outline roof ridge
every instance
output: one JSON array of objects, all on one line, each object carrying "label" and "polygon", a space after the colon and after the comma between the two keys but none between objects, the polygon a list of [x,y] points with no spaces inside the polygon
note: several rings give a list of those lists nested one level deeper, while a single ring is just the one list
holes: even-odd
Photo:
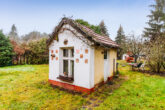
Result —
[{"label": "roof ridge", "polygon": [[[56,27],[53,32],[50,39],[49,38],[48,46],[54,38],[55,37],[59,37],[57,36],[58,32],[63,25],[65,24],[69,24],[78,31],[82,34],[86,36],[87,36],[87,39],[93,41],[91,42],[96,42],[94,43],[101,45],[99,46],[108,47],[113,47],[117,48],[120,46],[109,37],[105,35],[97,34],[99,33],[94,32],[94,30],[86,26],[79,23],[72,19],[65,17],[64,17]],[[88,37],[89,37],[91,38],[88,39]]]}]

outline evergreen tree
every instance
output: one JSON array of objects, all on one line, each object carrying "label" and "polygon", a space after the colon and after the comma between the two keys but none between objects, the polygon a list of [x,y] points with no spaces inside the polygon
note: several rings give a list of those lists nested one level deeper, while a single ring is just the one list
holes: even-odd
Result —
[{"label": "evergreen tree", "polygon": [[124,54],[125,50],[125,39],[126,41],[125,35],[123,30],[123,26],[122,28],[121,24],[117,32],[117,36],[116,36],[115,40],[118,45],[120,45],[121,48],[117,50],[117,55],[118,59],[121,59],[123,54]]},{"label": "evergreen tree", "polygon": [[102,34],[101,29],[99,25],[92,25],[88,23],[88,22],[82,19],[76,19],[75,21],[80,24],[85,26],[91,29],[96,33],[98,34]]},{"label": "evergreen tree", "polygon": [[102,20],[99,25],[100,29],[101,29],[101,33],[107,36],[109,36],[109,34],[105,25],[104,21]]},{"label": "evergreen tree", "polygon": [[0,33],[0,66],[4,66],[9,65],[12,63],[12,59],[13,51],[12,46],[8,38],[6,38],[4,34],[1,32]]},{"label": "evergreen tree", "polygon": [[146,23],[150,26],[146,28],[145,27],[144,36],[145,37],[146,37],[152,40],[155,40],[157,37],[162,36],[162,32],[163,32],[165,31],[164,29],[165,25],[164,25],[165,23],[163,19],[165,18],[164,7],[165,9],[164,0],[155,0],[156,4],[152,5],[149,6],[153,8],[151,11],[151,15],[148,15],[149,19],[150,20]]},{"label": "evergreen tree", "polygon": [[9,34],[9,39],[11,40],[15,40],[13,41],[19,42],[19,38],[17,33],[17,29],[15,25],[13,24],[11,28],[11,30]]}]

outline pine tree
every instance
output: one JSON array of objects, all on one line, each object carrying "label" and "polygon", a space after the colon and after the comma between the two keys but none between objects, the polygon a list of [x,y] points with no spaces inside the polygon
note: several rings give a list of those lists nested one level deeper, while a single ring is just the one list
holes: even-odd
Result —
[{"label": "pine tree", "polygon": [[17,33],[17,29],[14,23],[11,28],[11,30],[9,34],[9,39],[11,40],[15,40],[13,41],[19,42],[19,38]]},{"label": "pine tree", "polygon": [[116,36],[115,40],[118,45],[120,45],[120,47],[122,48],[118,49],[117,54],[118,59],[121,59],[123,54],[124,54],[125,50],[125,39],[126,41],[125,35],[123,30],[123,26],[122,28],[121,24],[117,32],[117,36]]},{"label": "pine tree", "polygon": [[8,38],[6,37],[5,36],[1,31],[0,33],[0,66],[4,66],[9,65],[12,63],[12,59],[13,51],[12,46]]},{"label": "pine tree", "polygon": [[162,32],[164,32],[164,28],[163,30],[164,26],[165,22],[164,23],[165,19],[164,21],[163,19],[165,15],[164,10],[165,6],[164,8],[165,4],[164,6],[164,0],[155,0],[156,4],[152,5],[149,6],[153,8],[151,11],[151,15],[148,15],[149,19],[150,20],[146,23],[150,26],[146,28],[145,27],[144,36],[145,37],[146,37],[150,39],[151,40],[155,40],[157,37],[162,36]]},{"label": "pine tree", "polygon": [[105,25],[104,21],[102,20],[99,25],[102,33],[103,34],[107,36],[109,36],[109,34]]},{"label": "pine tree", "polygon": [[146,49],[145,50],[145,54],[147,57],[146,61],[147,61],[148,66],[151,71],[158,73],[161,71],[161,68],[164,68],[165,57],[165,44],[164,46],[165,42],[165,0],[155,0],[155,4],[154,4],[149,7],[152,7],[151,14],[147,17],[149,17],[148,26],[144,31],[144,37],[150,38],[149,39],[148,41],[147,39],[144,45]]}]

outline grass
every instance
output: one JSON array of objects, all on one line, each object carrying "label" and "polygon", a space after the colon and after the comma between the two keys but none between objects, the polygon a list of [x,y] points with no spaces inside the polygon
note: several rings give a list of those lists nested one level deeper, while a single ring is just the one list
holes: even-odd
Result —
[{"label": "grass", "polygon": [[51,110],[52,109],[63,110],[86,109],[107,110],[111,109],[120,110],[134,110],[141,109],[145,110],[146,109],[161,110],[165,109],[165,77],[158,76],[154,75],[143,74],[138,72],[134,72],[130,71],[130,69],[125,63],[120,61],[120,67],[119,65],[121,75],[118,79],[114,79],[111,83],[106,84],[97,89],[97,91],[89,95],[73,93],[59,89],[60,88],[53,88],[49,85],[48,80],[48,65],[32,65],[12,66],[0,68],[0,109],[11,109],[16,110],[33,109],[37,110],[38,109],[47,109]]},{"label": "grass", "polygon": [[11,109],[15,110],[32,109],[36,109],[34,110],[41,109],[59,109],[57,110],[64,109],[69,109],[73,108],[73,109],[77,108],[82,105],[85,101],[82,96],[77,95],[79,94],[74,95],[65,91],[61,91],[60,89],[56,88],[52,88],[48,83],[48,65],[27,65],[23,66],[15,66],[0,68],[0,109]]},{"label": "grass", "polygon": [[[123,63],[125,62],[120,62],[120,73],[128,78],[120,87],[120,88],[114,91],[112,95],[108,96],[102,104],[97,108],[96,109],[100,110],[100,109],[104,110],[102,109],[108,110],[106,109],[125,110],[149,110],[164,110],[165,108],[165,77],[160,77],[162,76],[143,74],[138,72],[134,72],[130,71],[131,69],[127,66],[128,65]],[[122,65],[127,65],[124,67],[122,67]]]}]

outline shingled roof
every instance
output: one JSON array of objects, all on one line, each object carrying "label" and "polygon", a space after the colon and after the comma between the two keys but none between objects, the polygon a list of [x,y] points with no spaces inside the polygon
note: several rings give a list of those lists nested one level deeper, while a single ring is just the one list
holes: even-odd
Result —
[{"label": "shingled roof", "polygon": [[56,27],[51,35],[49,40],[48,41],[48,45],[50,45],[53,39],[55,39],[56,36],[58,36],[58,33],[63,25],[65,24],[69,24],[75,29],[83,35],[84,35],[84,37],[94,43],[94,45],[101,46],[105,47],[110,48],[110,47],[117,48],[120,46],[115,43],[117,42],[115,42],[108,37],[109,36],[101,35],[96,33],[91,29],[85,26],[80,24],[73,20],[65,17],[65,18],[62,19],[58,26],[56,26]]}]

